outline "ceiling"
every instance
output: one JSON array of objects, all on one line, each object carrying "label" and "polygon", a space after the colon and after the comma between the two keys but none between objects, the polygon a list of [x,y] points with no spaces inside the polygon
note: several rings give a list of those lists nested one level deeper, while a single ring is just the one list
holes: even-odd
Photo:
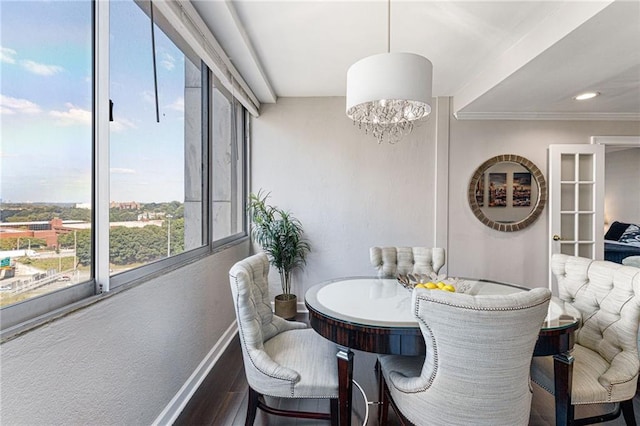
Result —
[{"label": "ceiling", "polygon": [[[597,1],[424,1],[392,0],[390,6],[390,51],[418,53],[433,62],[433,96],[453,96],[453,111],[459,119],[503,119],[640,120],[640,0]],[[280,97],[309,97],[346,96],[346,72],[350,65],[363,57],[387,51],[387,0],[322,1],[302,0],[267,1],[191,0],[194,6],[261,103],[273,103]],[[587,101],[576,101],[572,97],[586,90],[597,91],[602,95]]]}]

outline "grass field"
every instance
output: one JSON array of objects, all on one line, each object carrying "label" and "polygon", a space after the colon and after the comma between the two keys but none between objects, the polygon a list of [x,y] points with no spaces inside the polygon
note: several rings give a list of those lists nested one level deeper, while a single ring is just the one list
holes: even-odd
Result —
[{"label": "grass field", "polygon": [[55,258],[27,258],[25,257],[17,259],[17,262],[45,271],[52,269],[58,269],[61,265],[61,271],[65,271],[70,270],[74,268],[73,261],[74,263],[74,256],[67,256],[69,257]]}]

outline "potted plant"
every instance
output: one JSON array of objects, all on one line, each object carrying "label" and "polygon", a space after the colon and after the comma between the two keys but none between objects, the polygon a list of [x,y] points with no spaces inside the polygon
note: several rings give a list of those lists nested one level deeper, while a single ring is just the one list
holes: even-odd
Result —
[{"label": "potted plant", "polygon": [[280,275],[282,294],[275,295],[275,314],[286,319],[292,319],[296,316],[297,296],[291,293],[291,276],[294,269],[302,267],[306,262],[306,256],[310,249],[310,245],[303,235],[302,223],[288,212],[266,203],[270,194],[260,191],[256,194],[250,194],[248,207],[252,223],[251,230],[254,241],[260,245],[269,258],[270,262],[278,271]]}]

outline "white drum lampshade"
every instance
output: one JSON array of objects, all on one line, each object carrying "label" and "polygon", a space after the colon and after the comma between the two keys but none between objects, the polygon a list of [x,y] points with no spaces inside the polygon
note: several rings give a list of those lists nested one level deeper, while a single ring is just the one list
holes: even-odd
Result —
[{"label": "white drum lampshade", "polygon": [[431,111],[432,83],[432,63],[423,56],[410,53],[384,53],[367,57],[353,64],[347,73],[346,114],[367,132],[373,133],[380,143],[385,137],[390,142],[395,143],[405,134],[410,133],[414,122],[428,116]]}]

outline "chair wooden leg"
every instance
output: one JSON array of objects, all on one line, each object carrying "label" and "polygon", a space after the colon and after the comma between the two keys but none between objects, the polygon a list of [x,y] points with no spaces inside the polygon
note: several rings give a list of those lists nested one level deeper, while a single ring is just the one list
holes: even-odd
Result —
[{"label": "chair wooden leg", "polygon": [[381,369],[380,370],[378,361],[377,360],[376,367],[376,372],[378,388],[378,399],[377,397],[378,405],[377,416],[378,420],[378,424],[381,425],[382,417],[382,406],[384,398],[384,378]]},{"label": "chair wooden leg", "polygon": [[632,399],[630,399],[620,403],[622,413],[625,420],[627,426],[637,426],[636,420],[633,407],[633,403]]},{"label": "chair wooden leg", "polygon": [[248,400],[247,413],[245,422],[245,426],[253,426],[257,412],[259,401],[260,394],[253,389],[249,385],[248,394]]},{"label": "chair wooden leg", "polygon": [[338,426],[339,422],[339,402],[337,398],[335,398],[330,400],[330,409],[331,425],[334,426]]},{"label": "chair wooden leg", "polygon": [[339,421],[339,403],[338,398],[330,399],[330,413],[325,412],[321,413],[308,411],[301,411],[280,409],[268,405],[264,399],[263,395],[249,386],[248,393],[248,397],[247,414],[245,422],[245,426],[253,426],[258,409],[268,414],[279,416],[310,419],[330,420],[332,425],[338,425]]},{"label": "chair wooden leg", "polygon": [[380,384],[380,391],[381,397],[380,399],[381,403],[379,411],[379,425],[383,426],[387,424],[388,419],[389,401],[389,391],[386,383],[381,373]]}]

